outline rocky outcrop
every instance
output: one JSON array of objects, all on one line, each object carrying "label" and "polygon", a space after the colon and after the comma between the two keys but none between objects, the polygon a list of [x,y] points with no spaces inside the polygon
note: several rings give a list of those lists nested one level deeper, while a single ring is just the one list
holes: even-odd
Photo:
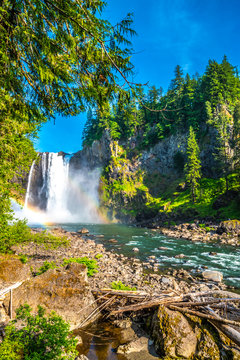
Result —
[{"label": "rocky outcrop", "polygon": [[171,135],[170,137],[163,140],[158,143],[153,147],[149,150],[143,152],[141,157],[139,159],[139,163],[140,167],[146,171],[151,173],[156,171],[163,175],[168,175],[176,171],[176,161],[174,161],[176,154],[181,154],[184,160],[187,144],[187,134],[177,134],[175,135]]},{"label": "rocky outcrop", "polygon": [[[49,312],[54,311],[66,321],[70,323],[72,329],[78,327],[94,308],[94,299],[89,287],[87,276],[87,270],[85,265],[74,263],[65,268],[51,269],[41,275],[24,282],[21,286],[14,290],[13,313],[21,305],[26,303],[30,305],[34,312],[37,310],[38,305],[43,306]],[[8,298],[5,301],[6,308],[8,305]]]},{"label": "rocky outcrop", "polygon": [[220,355],[221,344],[216,342],[217,334],[214,339],[214,333],[218,334],[214,328],[210,328],[204,325],[201,320],[193,316],[189,317],[185,316],[179,312],[170,310],[162,306],[160,306],[151,320],[151,334],[154,340],[156,349],[163,359],[175,359],[179,358],[184,359],[204,359],[219,360],[224,358]]},{"label": "rocky outcrop", "polygon": [[83,149],[75,153],[70,160],[70,171],[78,170],[84,168],[92,169],[106,166],[111,156],[111,148],[110,150],[111,139],[108,131],[105,131],[102,136],[100,140],[94,140],[91,146],[84,146]]},{"label": "rocky outcrop", "polygon": [[240,221],[238,220],[227,220],[229,221],[225,221],[221,222],[217,230],[217,232],[218,234],[229,233],[237,235],[240,235]]},{"label": "rocky outcrop", "polygon": [[24,264],[17,258],[10,256],[7,258],[2,256],[0,259],[0,287],[6,287],[6,284],[9,284],[24,281],[31,277],[31,272],[29,266]]}]

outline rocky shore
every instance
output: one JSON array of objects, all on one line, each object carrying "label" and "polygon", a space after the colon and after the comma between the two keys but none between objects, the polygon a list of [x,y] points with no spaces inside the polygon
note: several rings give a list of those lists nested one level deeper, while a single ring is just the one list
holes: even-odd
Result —
[{"label": "rocky shore", "polygon": [[[106,250],[103,245],[96,243],[86,229],[78,232],[67,232],[59,227],[51,231],[56,235],[68,237],[69,242],[68,246],[50,250],[41,245],[30,243],[12,248],[14,255],[0,258],[0,290],[17,283],[21,284],[13,292],[13,302],[12,307],[13,317],[17,307],[22,304],[27,303],[35,310],[40,303],[49,311],[55,311],[71,324],[71,329],[76,329],[91,322],[87,320],[92,311],[97,308],[96,302],[93,296],[93,289],[111,288],[112,281],[120,281],[124,284],[147,292],[151,295],[159,294],[167,290],[175,292],[176,294],[193,293],[208,291],[214,292],[225,291],[226,287],[222,281],[222,277],[216,272],[207,272],[194,276],[183,269],[175,270],[170,270],[165,274],[159,273],[153,256],[149,257],[148,262],[142,263],[137,259],[130,259],[122,255]],[[139,340],[139,336],[135,335],[133,340],[146,351],[148,347],[150,336],[154,340],[155,346],[162,358],[170,358],[215,359],[228,359],[221,356],[219,347],[212,339],[211,331],[204,330],[196,331],[196,326],[200,329],[200,325],[196,325],[198,320],[188,320],[181,314],[168,310],[166,314],[163,309],[161,314],[153,313],[145,323],[148,330],[147,340]],[[97,261],[97,271],[93,276],[88,277],[85,265],[73,263],[63,266],[64,260],[85,257]],[[6,295],[2,302],[0,313],[2,326],[9,321],[9,295]],[[120,355],[122,350],[124,354],[135,353],[137,346],[127,341],[117,350]],[[161,329],[168,318],[168,324],[172,329],[172,335],[165,336]],[[204,332],[206,345],[201,357],[199,340]],[[36,276],[41,268],[47,262],[55,265],[45,272]],[[194,338],[191,348],[185,346],[183,342],[192,337]],[[206,357],[207,351],[212,348],[217,356]],[[20,261],[23,255],[27,260],[25,264]],[[173,330],[174,324],[179,324],[180,328]],[[240,360],[240,356],[231,358]],[[170,340],[176,336],[177,341]],[[163,317],[163,321],[156,320]],[[169,340],[171,344],[168,350]],[[166,349],[161,352],[160,348]]]},{"label": "rocky shore", "polygon": [[205,223],[201,223],[197,221],[193,223],[184,223],[177,225],[164,226],[156,224],[148,224],[148,227],[152,228],[157,229],[163,234],[170,237],[188,239],[192,241],[209,242],[218,242],[221,244],[225,244],[235,246],[240,246],[240,220],[229,220],[227,221],[223,221],[218,224],[211,222],[206,221]]}]

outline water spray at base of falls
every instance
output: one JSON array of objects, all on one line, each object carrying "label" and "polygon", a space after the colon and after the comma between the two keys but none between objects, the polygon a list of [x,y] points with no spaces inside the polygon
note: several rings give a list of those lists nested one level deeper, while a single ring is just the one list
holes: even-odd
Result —
[{"label": "water spray at base of falls", "polygon": [[42,223],[102,223],[104,221],[98,209],[99,205],[98,191],[100,175],[100,169],[91,170],[86,167],[79,170],[75,170],[71,168],[69,163],[71,156],[67,155],[62,155],[55,153],[42,153],[39,160],[33,163],[30,170],[24,208],[21,212],[14,204],[16,216],[22,218],[27,218],[28,222],[33,224]]}]

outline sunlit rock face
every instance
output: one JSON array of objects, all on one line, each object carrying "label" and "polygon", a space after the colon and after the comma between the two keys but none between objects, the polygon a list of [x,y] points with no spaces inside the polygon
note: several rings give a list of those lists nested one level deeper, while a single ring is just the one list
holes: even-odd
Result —
[{"label": "sunlit rock face", "polygon": [[70,160],[70,171],[72,170],[74,171],[83,168],[93,169],[106,166],[111,157],[111,139],[109,134],[106,130],[102,135],[101,139],[93,141],[92,146],[84,146],[83,149],[75,153]]}]

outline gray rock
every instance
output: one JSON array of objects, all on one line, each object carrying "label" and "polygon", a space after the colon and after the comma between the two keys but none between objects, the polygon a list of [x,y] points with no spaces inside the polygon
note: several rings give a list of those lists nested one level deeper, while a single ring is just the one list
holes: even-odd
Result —
[{"label": "gray rock", "polygon": [[202,275],[205,280],[208,280],[216,282],[221,282],[223,279],[223,274],[221,272],[217,271],[205,270],[207,271],[202,272]]},{"label": "gray rock", "polygon": [[139,249],[136,247],[135,247],[131,250],[134,252],[139,252]]},{"label": "gray rock", "polygon": [[142,351],[147,351],[148,349],[148,343],[149,339],[147,337],[143,337],[143,336],[139,338],[130,342],[130,343],[124,345],[120,345],[117,350],[117,353],[120,354],[128,354],[136,352],[138,353]]}]

